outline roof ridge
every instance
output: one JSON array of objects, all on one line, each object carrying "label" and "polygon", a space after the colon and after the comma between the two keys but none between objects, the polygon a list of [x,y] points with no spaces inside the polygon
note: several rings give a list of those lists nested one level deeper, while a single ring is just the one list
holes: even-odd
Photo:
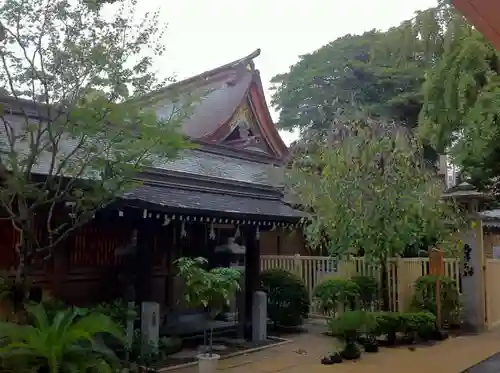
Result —
[{"label": "roof ridge", "polygon": [[[218,67],[205,71],[201,73],[170,84],[164,87],[144,95],[139,98],[142,101],[161,94],[174,88],[179,87],[185,86],[192,83],[196,82],[202,79],[206,79],[226,70],[232,69],[237,67],[243,64],[251,62],[255,58],[259,56],[261,52],[260,47],[246,56],[230,62]],[[254,67],[252,63],[252,69]]]}]

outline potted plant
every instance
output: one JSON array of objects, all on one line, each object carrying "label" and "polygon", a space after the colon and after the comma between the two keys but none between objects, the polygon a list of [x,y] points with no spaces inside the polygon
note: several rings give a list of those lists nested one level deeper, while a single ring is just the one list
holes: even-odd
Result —
[{"label": "potted plant", "polygon": [[184,281],[185,285],[184,298],[188,306],[195,307],[202,307],[205,309],[207,318],[207,326],[204,331],[204,345],[209,347],[197,356],[198,360],[199,373],[215,373],[220,356],[213,351],[213,329],[212,322],[217,315],[223,310],[224,306],[228,305],[233,294],[240,289],[239,280],[241,276],[241,272],[237,269],[220,267],[208,270],[205,267],[207,263],[206,259],[201,257],[195,258],[191,258],[181,257],[175,261],[178,271],[178,276]]}]

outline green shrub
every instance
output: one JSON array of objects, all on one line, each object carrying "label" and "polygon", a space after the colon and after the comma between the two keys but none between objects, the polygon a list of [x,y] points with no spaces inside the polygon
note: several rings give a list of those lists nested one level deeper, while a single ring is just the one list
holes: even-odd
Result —
[{"label": "green shrub", "polygon": [[358,299],[359,303],[362,308],[367,310],[371,310],[378,298],[379,289],[377,280],[374,278],[369,276],[359,275],[351,278],[351,281],[356,284],[359,292]]},{"label": "green shrub", "polygon": [[33,325],[22,325],[14,323],[0,323],[0,335],[2,335],[2,345],[0,351],[0,359],[5,366],[16,372],[109,372],[116,371],[119,361],[116,355],[100,342],[99,335],[106,334],[112,335],[118,341],[125,344],[125,337],[122,329],[112,321],[110,317],[102,314],[92,313],[82,317],[77,309],[72,308],[59,312],[51,322],[46,312],[42,305],[26,307]]},{"label": "green shrub", "polygon": [[272,269],[262,273],[260,279],[262,288],[267,294],[268,308],[267,306],[268,316],[276,325],[293,327],[301,325],[308,315],[310,306],[309,294],[302,280],[295,275],[287,271],[279,269]]},{"label": "green shrub", "polygon": [[371,339],[378,337],[385,336],[389,344],[395,344],[399,333],[405,334],[406,337],[414,340],[418,337],[425,339],[430,339],[438,329],[435,316],[428,312],[410,312],[406,313],[390,312],[372,312],[359,310],[357,311],[348,311],[336,317],[331,317],[328,322],[328,329],[331,334],[347,343],[365,337]]},{"label": "green shrub", "polygon": [[378,312],[373,313],[375,326],[373,334],[377,336],[386,336],[389,343],[392,344],[396,343],[397,333],[403,333],[408,337],[415,339],[417,336],[426,339],[437,329],[436,317],[432,314],[428,312],[410,312],[406,313],[388,312]]},{"label": "green shrub", "polygon": [[419,277],[415,283],[415,292],[412,301],[412,308],[416,311],[429,312],[437,316],[437,310],[436,283],[439,277],[440,282],[441,314],[442,319],[441,321],[449,325],[456,325],[460,323],[460,296],[455,281],[449,277],[428,275],[428,276]]},{"label": "green shrub", "polygon": [[102,302],[93,306],[88,309],[88,311],[107,315],[116,323],[126,329],[127,321],[131,320],[135,320],[137,316],[137,310],[133,309],[129,309],[128,303],[125,301],[120,299],[116,299],[110,302]]},{"label": "green shrub", "polygon": [[375,312],[374,315],[375,322],[375,326],[373,334],[377,336],[381,336],[385,335],[389,343],[392,344],[396,343],[397,332],[401,330],[403,321],[402,317],[400,313],[392,312]]},{"label": "green shrub", "polygon": [[361,355],[361,351],[358,346],[357,343],[361,335],[369,333],[372,331],[375,325],[374,320],[371,313],[359,310],[355,311],[347,311],[336,317],[332,316],[328,322],[328,326],[330,333],[338,338],[344,343],[344,347],[340,354],[345,360],[353,360],[358,359]]},{"label": "green shrub", "polygon": [[331,334],[336,337],[347,343],[358,339],[362,334],[371,333],[376,328],[375,319],[372,313],[364,311],[359,310],[355,311],[347,311],[337,316],[332,316],[328,322],[328,329]]},{"label": "green shrub", "polygon": [[56,298],[51,297],[49,298],[43,299],[41,303],[46,312],[49,319],[49,320],[53,320],[56,315],[70,308],[71,307],[61,300]]},{"label": "green shrub", "polygon": [[322,311],[327,315],[336,314],[339,310],[339,306],[343,306],[344,309],[354,309],[355,307],[356,300],[360,293],[360,290],[357,284],[351,280],[339,278],[327,278],[316,286],[313,292],[313,297]]},{"label": "green shrub", "polygon": [[160,348],[162,352],[166,356],[171,355],[178,352],[182,350],[182,339],[181,339],[177,337],[162,337],[159,342]]},{"label": "green shrub", "polygon": [[410,312],[402,314],[401,331],[407,334],[411,334],[416,335],[424,339],[428,339],[428,337],[438,329],[437,324],[436,316],[429,312]]}]

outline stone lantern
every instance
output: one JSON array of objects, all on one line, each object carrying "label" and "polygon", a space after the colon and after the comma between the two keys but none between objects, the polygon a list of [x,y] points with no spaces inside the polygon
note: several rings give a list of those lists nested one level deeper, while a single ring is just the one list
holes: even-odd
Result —
[{"label": "stone lantern", "polygon": [[470,214],[474,214],[479,212],[484,207],[485,203],[492,200],[493,198],[490,194],[482,192],[477,190],[474,186],[467,182],[463,182],[459,184],[450,188],[443,193],[442,198],[446,200],[453,200],[461,206],[466,213]]}]

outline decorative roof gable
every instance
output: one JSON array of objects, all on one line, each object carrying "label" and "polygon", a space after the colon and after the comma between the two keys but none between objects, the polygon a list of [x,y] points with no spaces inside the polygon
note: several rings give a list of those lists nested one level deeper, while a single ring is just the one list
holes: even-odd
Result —
[{"label": "decorative roof gable", "polygon": [[[199,98],[194,105],[194,110],[182,124],[182,131],[191,138],[208,143],[234,147],[243,151],[262,153],[280,159],[287,155],[288,150],[273,123],[265,98],[259,72],[255,68],[252,60],[260,54],[260,49],[248,56],[233,62],[172,85],[145,97],[144,100],[155,107],[159,116],[168,117],[178,109],[169,96],[168,92],[178,89],[187,92]],[[249,128],[252,134],[247,133]]]}]

